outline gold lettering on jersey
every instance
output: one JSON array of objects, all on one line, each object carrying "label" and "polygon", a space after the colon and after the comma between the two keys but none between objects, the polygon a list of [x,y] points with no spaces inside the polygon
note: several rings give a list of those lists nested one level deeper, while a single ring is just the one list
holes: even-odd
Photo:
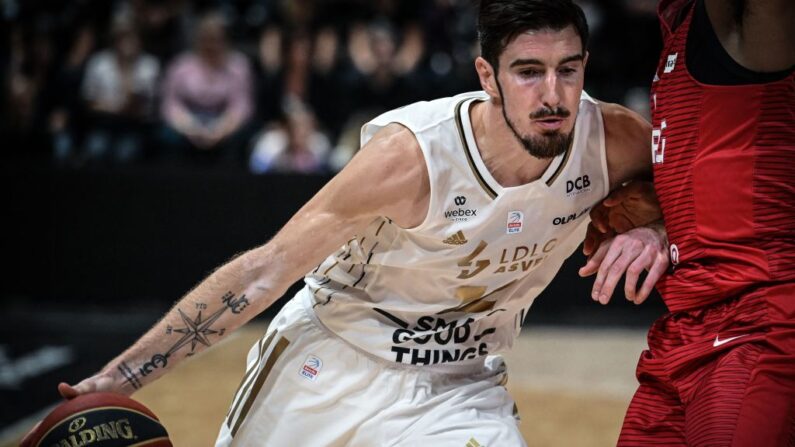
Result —
[{"label": "gold lettering on jersey", "polygon": [[542,262],[555,247],[558,239],[552,238],[542,245],[535,243],[530,246],[517,246],[512,249],[504,249],[501,254],[498,268],[493,273],[493,274],[519,271],[523,272],[527,272],[538,267]]},{"label": "gold lettering on jersey", "polygon": [[[503,249],[500,255],[497,269],[491,273],[496,274],[512,272],[528,272],[538,267],[548,255],[556,246],[558,241],[555,237],[543,243],[534,243],[531,245],[518,245],[511,248]],[[468,279],[473,277],[485,270],[491,263],[490,259],[476,259],[485,249],[488,245],[485,241],[481,241],[477,248],[469,255],[458,262],[458,266],[463,267],[468,267],[461,270],[456,278],[460,279]],[[474,269],[471,267],[474,263]]]},{"label": "gold lettering on jersey", "polygon": [[[466,269],[462,269],[457,278],[462,279],[467,279],[473,277],[487,268],[490,264],[490,260],[487,259],[483,260],[478,260],[474,262],[475,266],[475,270]],[[485,241],[481,241],[475,250],[469,255],[458,262],[458,266],[463,267],[471,267],[474,259],[489,245]]]}]

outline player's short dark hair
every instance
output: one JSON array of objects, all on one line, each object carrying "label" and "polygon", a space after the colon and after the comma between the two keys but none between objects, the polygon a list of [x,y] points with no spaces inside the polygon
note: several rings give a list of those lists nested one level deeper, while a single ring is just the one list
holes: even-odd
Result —
[{"label": "player's short dark hair", "polygon": [[571,24],[581,38],[583,56],[586,50],[589,34],[588,27],[584,13],[581,8],[571,0],[480,0],[479,8],[478,31],[481,50],[481,56],[485,59],[497,70],[499,56],[507,45],[518,35],[524,32],[529,31],[548,29],[559,32]]}]

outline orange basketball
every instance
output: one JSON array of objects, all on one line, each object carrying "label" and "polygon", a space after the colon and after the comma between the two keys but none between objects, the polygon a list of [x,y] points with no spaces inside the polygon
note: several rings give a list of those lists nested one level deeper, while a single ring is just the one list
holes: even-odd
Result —
[{"label": "orange basketball", "polygon": [[167,432],[152,411],[140,403],[123,395],[111,393],[89,393],[64,402],[47,415],[35,432],[22,447],[124,447],[133,445],[151,447],[172,447]]}]

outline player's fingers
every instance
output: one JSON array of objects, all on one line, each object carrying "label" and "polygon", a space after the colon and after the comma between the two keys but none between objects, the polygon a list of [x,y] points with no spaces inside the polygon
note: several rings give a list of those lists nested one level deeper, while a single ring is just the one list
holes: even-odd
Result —
[{"label": "player's fingers", "polygon": [[624,288],[625,297],[630,301],[635,302],[638,280],[642,272],[651,266],[653,258],[652,248],[646,247],[642,252],[629,266],[626,270]]},{"label": "player's fingers", "polygon": [[600,204],[595,205],[589,213],[591,219],[591,223],[595,229],[602,233],[606,233],[609,229],[609,218],[608,209]]},{"label": "player's fingers", "polygon": [[659,254],[656,258],[643,284],[635,299],[635,304],[640,304],[646,300],[657,282],[668,268],[669,261],[667,256],[663,254]]},{"label": "player's fingers", "polygon": [[610,299],[604,293],[605,282],[615,262],[622,255],[623,247],[621,244],[616,244],[615,239],[608,249],[604,259],[601,262],[594,283],[592,294],[592,299],[600,301],[603,305]]},{"label": "player's fingers", "polygon": [[589,223],[587,229],[585,238],[583,242],[583,254],[586,256],[590,256],[594,250],[594,248],[596,245],[596,233],[597,231],[593,225],[593,223]]},{"label": "player's fingers", "polygon": [[82,393],[77,389],[78,385],[74,387],[64,382],[58,383],[58,390],[61,396],[67,399],[72,399],[83,393]]},{"label": "player's fingers", "polygon": [[600,293],[599,302],[606,305],[610,300],[617,285],[634,257],[629,251],[622,250],[622,254],[611,266],[607,271]]},{"label": "player's fingers", "polygon": [[584,277],[589,276],[595,273],[598,269],[610,247],[611,243],[610,241],[603,241],[599,246],[596,251],[593,255],[589,257],[585,265],[579,269],[580,276]]},{"label": "player's fingers", "polygon": [[96,390],[96,386],[93,386],[85,380],[74,386],[70,385],[66,382],[62,382],[58,384],[58,392],[66,399],[73,399],[79,395],[89,393]]}]

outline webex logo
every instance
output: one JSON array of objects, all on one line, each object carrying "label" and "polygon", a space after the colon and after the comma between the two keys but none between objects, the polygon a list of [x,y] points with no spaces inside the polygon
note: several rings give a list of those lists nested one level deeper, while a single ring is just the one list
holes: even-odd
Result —
[{"label": "webex logo", "polygon": [[467,200],[465,196],[456,196],[453,200],[454,205],[459,207],[454,209],[445,211],[443,216],[447,219],[458,222],[466,221],[471,217],[477,217],[477,209],[462,208],[466,203]]}]

